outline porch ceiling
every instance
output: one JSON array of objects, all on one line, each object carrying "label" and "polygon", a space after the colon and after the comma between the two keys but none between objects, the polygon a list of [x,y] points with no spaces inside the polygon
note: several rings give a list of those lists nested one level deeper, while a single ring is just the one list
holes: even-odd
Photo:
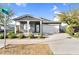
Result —
[{"label": "porch ceiling", "polygon": [[[40,24],[40,21],[32,21],[28,22],[31,23]],[[20,23],[27,23],[27,21],[20,21]]]}]

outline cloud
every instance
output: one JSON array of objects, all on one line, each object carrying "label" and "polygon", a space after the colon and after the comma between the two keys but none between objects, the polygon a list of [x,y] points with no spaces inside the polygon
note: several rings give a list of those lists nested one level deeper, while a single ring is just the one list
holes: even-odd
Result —
[{"label": "cloud", "polygon": [[53,21],[59,21],[59,17],[57,16],[53,18]]},{"label": "cloud", "polygon": [[61,12],[57,6],[55,4],[52,9],[52,12],[55,14],[60,14]]},{"label": "cloud", "polygon": [[62,12],[60,10],[56,10],[55,9],[54,14],[60,14]]},{"label": "cloud", "polygon": [[16,3],[17,6],[21,6],[25,7],[26,5],[26,3]]},{"label": "cloud", "polygon": [[55,5],[54,4],[52,11],[53,9],[53,11],[58,9],[59,8]]}]

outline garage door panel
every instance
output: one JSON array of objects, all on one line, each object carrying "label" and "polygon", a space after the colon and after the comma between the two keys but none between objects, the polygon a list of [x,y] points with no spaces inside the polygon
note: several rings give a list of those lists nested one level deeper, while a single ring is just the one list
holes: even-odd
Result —
[{"label": "garage door panel", "polygon": [[50,34],[59,33],[59,25],[43,25],[43,33],[46,34]]}]

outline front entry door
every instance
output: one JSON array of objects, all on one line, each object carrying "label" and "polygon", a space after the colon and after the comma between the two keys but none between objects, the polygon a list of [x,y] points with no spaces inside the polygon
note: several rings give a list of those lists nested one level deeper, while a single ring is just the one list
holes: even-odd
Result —
[{"label": "front entry door", "polygon": [[35,28],[35,32],[38,33],[40,32],[40,25],[38,24],[36,24]]},{"label": "front entry door", "polygon": [[27,24],[24,24],[24,32],[27,32]]}]

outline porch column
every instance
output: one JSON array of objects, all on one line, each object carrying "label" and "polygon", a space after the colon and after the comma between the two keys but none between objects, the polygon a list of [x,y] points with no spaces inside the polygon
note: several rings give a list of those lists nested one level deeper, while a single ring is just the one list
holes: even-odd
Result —
[{"label": "porch column", "polygon": [[40,34],[43,34],[43,28],[42,21],[40,21]]},{"label": "porch column", "polygon": [[30,29],[30,23],[29,25],[30,21],[27,21],[27,32],[29,35]]},{"label": "porch column", "polygon": [[15,35],[16,33],[16,20],[15,22],[15,26],[14,31],[15,29]]},{"label": "porch column", "polygon": [[21,29],[20,25],[21,27],[21,23],[19,21],[19,33]]}]

